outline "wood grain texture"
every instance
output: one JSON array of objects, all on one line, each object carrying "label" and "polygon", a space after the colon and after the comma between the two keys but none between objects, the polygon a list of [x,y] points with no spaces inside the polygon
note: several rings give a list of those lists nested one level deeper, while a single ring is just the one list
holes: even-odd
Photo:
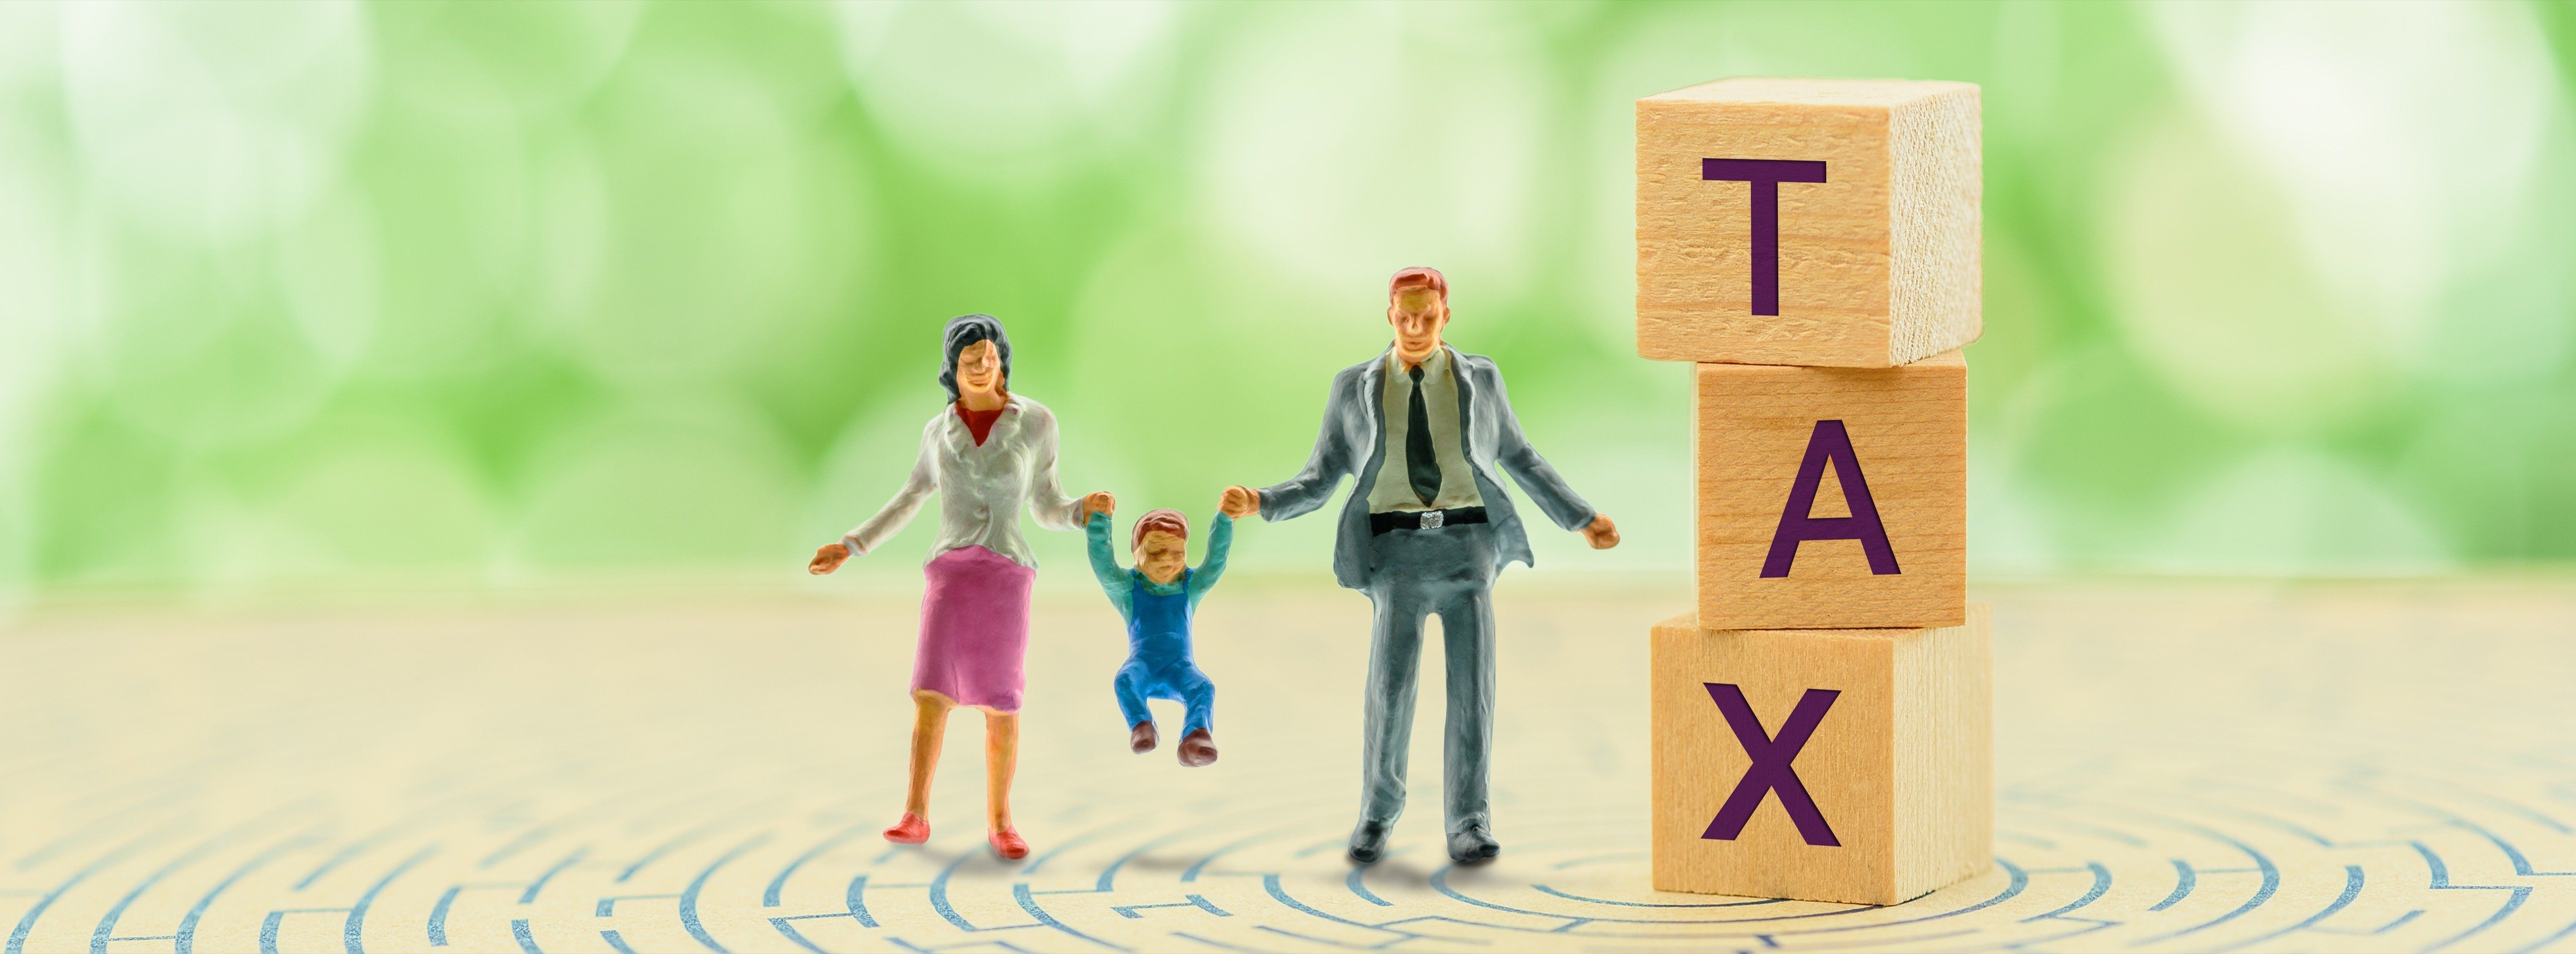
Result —
[{"label": "wood grain texture", "polygon": [[[1696,573],[1699,612],[1710,627],[1731,629],[1948,626],[1965,620],[1966,466],[1966,363],[1955,350],[1900,367],[1872,369],[1706,364],[1698,366],[1693,428],[1697,494]],[[1841,421],[1890,544],[1898,573],[1875,574],[1856,540],[1809,540],[1798,545],[1786,577],[1761,576],[1819,420]],[[1807,517],[1848,516],[1847,500],[1835,467],[1826,467]]]},{"label": "wood grain texture", "polygon": [[[1710,630],[1689,613],[1652,628],[1652,882],[1660,890],[1883,905],[1899,903],[1975,875],[1990,865],[1993,831],[1991,613],[1980,603],[1958,627],[1889,630]],[[1811,844],[1799,831],[1777,792],[1769,793],[1734,839],[1705,838],[1711,822],[1753,763],[1710,695],[1710,683],[1737,685],[1767,735],[1777,735],[1808,689],[1840,692],[1790,764],[1839,845]]]},{"label": "wood grain texture", "polygon": [[[1657,360],[1863,367],[1897,366],[1962,346],[1981,334],[1981,112],[1978,86],[1949,82],[1735,78],[1637,100],[1637,330],[1639,354]],[[1827,162],[1827,182],[1779,184],[1779,315],[1753,315],[1751,306],[1750,185],[1701,179],[1702,158],[1817,160]]]}]

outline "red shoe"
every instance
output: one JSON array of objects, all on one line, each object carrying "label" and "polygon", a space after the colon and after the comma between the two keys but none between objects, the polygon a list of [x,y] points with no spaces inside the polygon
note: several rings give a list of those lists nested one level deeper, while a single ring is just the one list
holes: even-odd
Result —
[{"label": "red shoe", "polygon": [[996,854],[1006,860],[1017,860],[1025,858],[1029,853],[1029,846],[1015,831],[1007,828],[990,833],[989,840]]},{"label": "red shoe", "polygon": [[885,830],[882,835],[890,842],[901,844],[922,844],[930,837],[930,829],[926,819],[907,811],[897,825]]}]

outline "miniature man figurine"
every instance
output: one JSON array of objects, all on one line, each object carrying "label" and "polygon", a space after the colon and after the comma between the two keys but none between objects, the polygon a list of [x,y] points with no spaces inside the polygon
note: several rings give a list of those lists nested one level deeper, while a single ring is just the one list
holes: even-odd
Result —
[{"label": "miniature man figurine", "polygon": [[929,839],[928,800],[949,713],[960,705],[984,710],[987,736],[988,842],[1001,858],[1017,860],[1030,850],[1013,826],[1008,802],[1015,768],[1032,586],[1037,562],[1019,528],[1023,507],[1044,528],[1066,530],[1114,509],[1114,497],[1104,492],[1072,499],[1057,478],[1058,423],[1047,407],[1009,389],[1011,349],[1001,323],[990,315],[970,314],[950,319],[944,330],[944,364],[938,379],[952,398],[922,431],[916,465],[893,500],[838,541],[817,548],[808,572],[825,575],[901,531],[935,491],[941,498],[939,533],[924,568],[926,586],[911,690],[915,706],[906,805],[899,822],[882,833],[891,843],[920,844]]},{"label": "miniature man figurine", "polygon": [[1487,785],[1493,711],[1495,645],[1490,584],[1507,562],[1533,560],[1521,523],[1495,474],[1507,471],[1550,519],[1566,530],[1580,530],[1596,550],[1617,545],[1614,522],[1588,505],[1526,441],[1508,402],[1502,379],[1492,360],[1449,349],[1440,338],[1449,317],[1445,279],[1432,268],[1408,268],[1391,278],[1388,317],[1396,338],[1387,353],[1342,371],[1334,379],[1319,436],[1307,466],[1294,477],[1266,488],[1229,487],[1220,505],[1224,514],[1282,520],[1319,509],[1347,475],[1357,480],[1341,514],[1334,563],[1338,583],[1368,593],[1375,609],[1365,714],[1362,806],[1349,846],[1350,859],[1363,865],[1378,860],[1406,797],[1406,765],[1424,620],[1432,612],[1441,615],[1448,690],[1445,755],[1447,848],[1457,862],[1483,862],[1501,851],[1491,832]]},{"label": "miniature man figurine", "polygon": [[1221,514],[1213,519],[1204,560],[1197,568],[1186,567],[1188,522],[1178,510],[1158,509],[1139,518],[1132,533],[1133,570],[1120,570],[1111,551],[1108,514],[1096,513],[1087,521],[1088,551],[1096,577],[1127,623],[1131,655],[1114,677],[1113,690],[1131,732],[1131,750],[1140,754],[1155,749],[1159,736],[1146,700],[1156,697],[1180,702],[1186,707],[1184,734],[1177,750],[1178,761],[1186,767],[1201,767],[1218,759],[1212,737],[1213,684],[1193,663],[1191,629],[1196,606],[1223,574],[1232,535],[1233,518]]}]

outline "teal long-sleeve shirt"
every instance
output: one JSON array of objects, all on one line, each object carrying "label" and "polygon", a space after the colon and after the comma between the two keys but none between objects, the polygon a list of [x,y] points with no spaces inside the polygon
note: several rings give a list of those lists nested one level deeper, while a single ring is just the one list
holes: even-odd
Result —
[{"label": "teal long-sleeve shirt", "polygon": [[1186,592],[1189,607],[1193,611],[1206,592],[1216,584],[1224,572],[1234,524],[1232,517],[1221,514],[1214,516],[1208,531],[1204,559],[1184,579],[1168,584],[1157,584],[1143,579],[1118,564],[1111,540],[1110,517],[1095,512],[1085,525],[1090,562],[1096,577],[1113,604],[1127,621],[1133,622],[1132,588],[1142,586],[1152,595],[1172,595]]}]

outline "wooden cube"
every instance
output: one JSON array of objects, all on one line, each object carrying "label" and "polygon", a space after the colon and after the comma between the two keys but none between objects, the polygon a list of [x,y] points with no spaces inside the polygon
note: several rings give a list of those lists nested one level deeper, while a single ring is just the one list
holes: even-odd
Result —
[{"label": "wooden cube", "polygon": [[1966,363],[1956,351],[1907,365],[1880,369],[1699,364],[1693,430],[1697,485],[1697,585],[1702,623],[1722,629],[1950,626],[1965,619]]},{"label": "wooden cube", "polygon": [[1981,112],[1978,86],[1952,82],[1733,78],[1649,97],[1636,101],[1637,338],[1640,355],[1659,360],[1865,367],[1897,366],[1963,346],[1981,333]]},{"label": "wooden cube", "polygon": [[1928,629],[1866,630],[1710,630],[1689,614],[1658,625],[1652,631],[1653,883],[1662,890],[1884,905],[1902,902],[1977,874],[1990,865],[1993,833],[1992,660],[1989,612],[1981,603],[1963,625]]}]

